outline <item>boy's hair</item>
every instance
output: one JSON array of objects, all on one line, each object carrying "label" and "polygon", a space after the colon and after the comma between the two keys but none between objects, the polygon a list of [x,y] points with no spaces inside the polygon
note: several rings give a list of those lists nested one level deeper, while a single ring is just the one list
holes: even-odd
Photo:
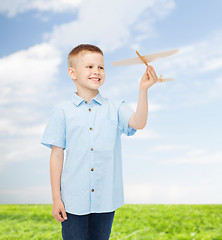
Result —
[{"label": "boy's hair", "polygon": [[76,56],[80,53],[84,51],[95,52],[100,53],[102,56],[103,54],[102,50],[98,47],[94,45],[88,44],[81,44],[72,49],[68,56],[68,67],[71,67],[72,65],[72,58]]}]

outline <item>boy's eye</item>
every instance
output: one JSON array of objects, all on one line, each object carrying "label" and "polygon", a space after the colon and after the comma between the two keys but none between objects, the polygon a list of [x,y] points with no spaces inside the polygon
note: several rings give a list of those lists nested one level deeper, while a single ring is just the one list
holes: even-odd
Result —
[{"label": "boy's eye", "polygon": [[87,66],[87,68],[92,68],[92,66]]},{"label": "boy's eye", "polygon": [[99,69],[104,69],[104,67],[99,67]]}]

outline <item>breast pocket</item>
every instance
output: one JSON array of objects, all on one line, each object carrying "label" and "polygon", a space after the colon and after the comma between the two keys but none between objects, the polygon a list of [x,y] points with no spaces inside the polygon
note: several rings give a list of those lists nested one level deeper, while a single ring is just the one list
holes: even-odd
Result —
[{"label": "breast pocket", "polygon": [[115,120],[103,120],[102,122],[101,120],[100,129],[100,135],[101,141],[105,142],[106,143],[114,143],[116,138],[117,130],[117,121]]}]

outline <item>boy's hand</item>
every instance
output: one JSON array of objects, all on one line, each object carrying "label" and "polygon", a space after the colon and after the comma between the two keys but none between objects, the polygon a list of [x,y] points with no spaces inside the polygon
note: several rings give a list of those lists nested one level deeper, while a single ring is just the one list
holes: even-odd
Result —
[{"label": "boy's hand", "polygon": [[149,88],[158,81],[158,78],[154,69],[152,66],[148,65],[147,69],[146,70],[146,71],[142,77],[140,84],[140,88],[146,90]]},{"label": "boy's hand", "polygon": [[52,210],[52,214],[56,220],[56,221],[61,222],[65,221],[66,219],[67,221],[67,217],[64,205],[62,201],[63,200],[57,200],[59,201],[54,201],[53,204]]}]

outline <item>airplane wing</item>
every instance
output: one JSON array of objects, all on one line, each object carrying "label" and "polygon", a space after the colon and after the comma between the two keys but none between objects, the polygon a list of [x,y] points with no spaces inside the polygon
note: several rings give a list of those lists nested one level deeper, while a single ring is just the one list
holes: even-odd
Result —
[{"label": "airplane wing", "polygon": [[170,81],[174,81],[174,79],[172,78],[158,78],[158,82],[165,82]]},{"label": "airplane wing", "polygon": [[[155,60],[167,57],[175,54],[179,52],[179,50],[177,49],[172,49],[174,50],[170,50],[162,52],[155,53],[147,55],[142,56],[147,63],[151,62]],[[136,58],[131,58],[123,60],[112,62],[112,65],[115,66],[131,65],[138,64],[143,64],[143,61],[138,57],[134,57]]]}]

